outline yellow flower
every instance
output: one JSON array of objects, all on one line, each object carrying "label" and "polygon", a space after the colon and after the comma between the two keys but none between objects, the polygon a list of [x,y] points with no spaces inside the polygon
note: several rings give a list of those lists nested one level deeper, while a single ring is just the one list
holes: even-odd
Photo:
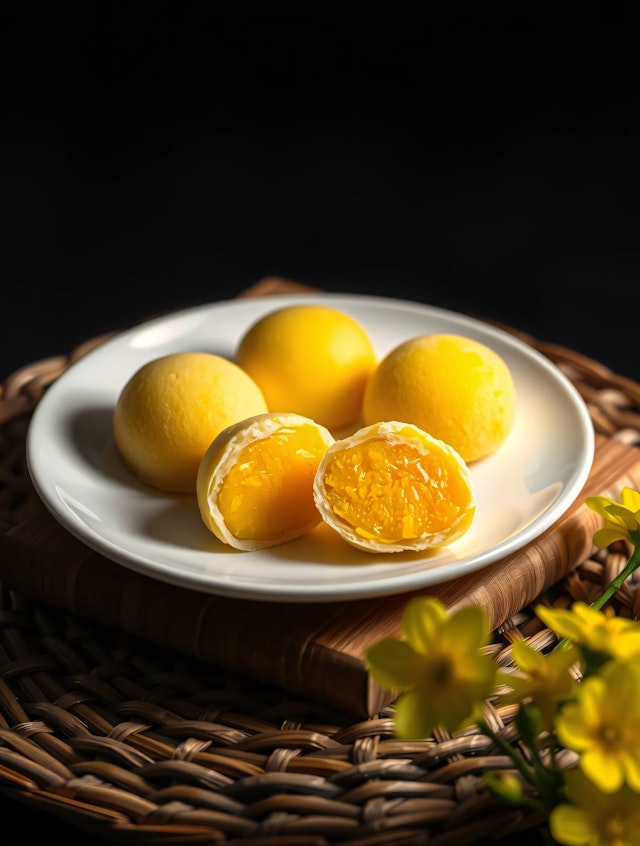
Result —
[{"label": "yellow flower", "polygon": [[530,699],[539,710],[543,729],[548,730],[552,728],[558,705],[569,699],[577,683],[570,671],[571,666],[579,659],[574,649],[555,652],[545,655],[532,647],[524,640],[518,640],[512,644],[512,653],[515,664],[522,673],[499,671],[498,678],[511,688],[512,692],[500,698],[503,703],[518,703]]},{"label": "yellow flower", "polygon": [[[580,754],[578,765],[587,777],[603,792],[614,792],[619,790],[625,782],[634,790],[640,792],[640,666],[610,662],[601,669],[599,674],[584,679],[577,689],[576,700],[565,705],[561,710],[556,720],[556,731],[560,743]],[[637,801],[640,806],[640,796],[636,796]]]},{"label": "yellow flower", "polygon": [[593,653],[623,661],[628,661],[640,657],[640,626],[632,620],[616,616],[610,607],[601,611],[580,601],[575,601],[569,609],[558,609],[538,606],[535,610],[541,621],[560,636],[568,639],[578,646]]},{"label": "yellow flower", "polygon": [[438,599],[431,597],[420,597],[409,602],[402,619],[403,639],[385,638],[367,649],[366,658],[371,676],[384,686],[402,693],[396,701],[395,732],[401,738],[421,738],[431,735],[435,727],[440,725],[449,730],[455,730],[470,718],[476,706],[493,693],[498,666],[491,657],[479,651],[489,643],[490,633],[487,617],[481,608],[473,606],[450,613]]},{"label": "yellow flower", "polygon": [[554,841],[565,846],[640,846],[640,803],[638,795],[626,786],[615,792],[603,793],[579,770],[574,769],[565,772],[566,797],[568,802],[559,804],[551,810],[549,817],[549,828]]},{"label": "yellow flower", "polygon": [[596,546],[603,548],[618,540],[626,540],[635,545],[640,544],[640,492],[627,487],[621,491],[621,502],[617,502],[609,497],[601,496],[587,497],[585,503],[605,520],[605,526],[596,532],[593,539]]}]

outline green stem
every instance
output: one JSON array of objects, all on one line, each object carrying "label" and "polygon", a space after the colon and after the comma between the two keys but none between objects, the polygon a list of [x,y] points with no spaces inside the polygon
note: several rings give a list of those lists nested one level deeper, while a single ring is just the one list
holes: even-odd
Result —
[{"label": "green stem", "polygon": [[521,807],[527,807],[537,810],[547,816],[552,808],[557,804],[557,780],[548,776],[555,776],[542,763],[536,754],[538,763],[533,767],[527,763],[523,756],[507,741],[493,731],[485,721],[480,721],[479,726],[482,732],[492,739],[501,751],[510,758],[516,768],[522,776],[536,791],[536,798],[523,796],[518,800]]},{"label": "green stem", "polygon": [[481,731],[489,737],[500,749],[505,754],[512,760],[516,768],[527,781],[535,787],[537,787],[535,773],[534,769],[528,765],[521,755],[519,754],[509,742],[504,740],[501,736],[492,730],[486,722],[481,721],[480,725]]},{"label": "green stem", "polygon": [[609,585],[597,600],[591,603],[591,607],[600,610],[604,605],[624,583],[629,576],[640,566],[640,546],[635,546],[629,560],[623,570],[611,581]]},{"label": "green stem", "polygon": [[[621,588],[624,583],[640,565],[640,544],[636,544],[630,557],[626,565],[623,569],[609,584],[603,593],[589,606],[599,611],[613,595]],[[571,639],[564,637],[553,649],[563,649],[569,646]]]}]

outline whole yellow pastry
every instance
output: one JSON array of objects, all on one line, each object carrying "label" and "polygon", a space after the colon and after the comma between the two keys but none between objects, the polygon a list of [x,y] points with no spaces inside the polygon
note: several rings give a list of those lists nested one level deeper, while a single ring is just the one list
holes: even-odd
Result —
[{"label": "whole yellow pastry", "polygon": [[363,399],[363,424],[369,425],[382,420],[399,420],[414,424],[435,437],[453,446],[466,462],[477,461],[492,454],[502,445],[513,427],[516,411],[516,392],[511,373],[504,359],[490,347],[472,338],[455,334],[431,334],[410,339],[393,348],[379,363],[367,383]]},{"label": "whole yellow pastry", "polygon": [[125,464],[143,482],[163,491],[195,493],[199,463],[215,437],[228,426],[244,418],[267,410],[266,402],[261,391],[249,375],[233,362],[220,356],[204,352],[185,351],[165,355],[145,363],[132,375],[119,394],[113,416],[113,431],[117,447]]}]

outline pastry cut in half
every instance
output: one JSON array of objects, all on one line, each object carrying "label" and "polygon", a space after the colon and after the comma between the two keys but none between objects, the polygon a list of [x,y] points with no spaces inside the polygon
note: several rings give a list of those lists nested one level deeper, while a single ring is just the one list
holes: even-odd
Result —
[{"label": "pastry cut in half", "polygon": [[353,546],[369,552],[393,552],[425,550],[449,544],[461,537],[470,528],[475,513],[476,501],[469,469],[455,449],[413,425],[397,421],[385,421],[361,428],[349,437],[335,441],[327,450],[319,465],[314,482],[314,498],[324,521]]}]

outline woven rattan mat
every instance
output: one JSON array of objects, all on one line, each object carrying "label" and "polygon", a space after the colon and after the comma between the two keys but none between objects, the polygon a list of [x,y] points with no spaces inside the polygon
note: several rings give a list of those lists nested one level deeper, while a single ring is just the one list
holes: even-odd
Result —
[{"label": "woven rattan mat", "polygon": [[[0,596],[0,790],[7,798],[67,821],[93,836],[125,843],[225,843],[246,846],[314,846],[343,843],[354,846],[480,843],[490,837],[507,843],[536,827],[538,820],[497,806],[483,788],[483,771],[510,766],[486,738],[472,732],[455,738],[442,734],[417,742],[400,742],[394,737],[392,705],[365,719],[206,662],[31,599],[3,584]],[[0,530],[12,530],[39,507],[26,470],[24,447],[30,415],[48,386],[74,361],[104,339],[97,338],[69,354],[30,364],[8,377],[0,387]],[[633,450],[640,442],[640,385],[571,350],[517,334],[553,361],[573,381],[586,402],[597,434]],[[590,601],[626,563],[627,549],[617,546],[583,555],[570,572],[536,599],[565,605],[578,598]],[[524,635],[538,649],[549,648],[554,639],[534,615],[532,603],[510,615],[494,632],[493,655],[499,664],[510,664],[510,643]],[[628,584],[611,601],[618,615],[636,616],[639,602]],[[487,712],[495,726],[514,736],[513,708],[495,709],[488,703]],[[279,282],[267,279],[255,293],[282,290]]]}]

